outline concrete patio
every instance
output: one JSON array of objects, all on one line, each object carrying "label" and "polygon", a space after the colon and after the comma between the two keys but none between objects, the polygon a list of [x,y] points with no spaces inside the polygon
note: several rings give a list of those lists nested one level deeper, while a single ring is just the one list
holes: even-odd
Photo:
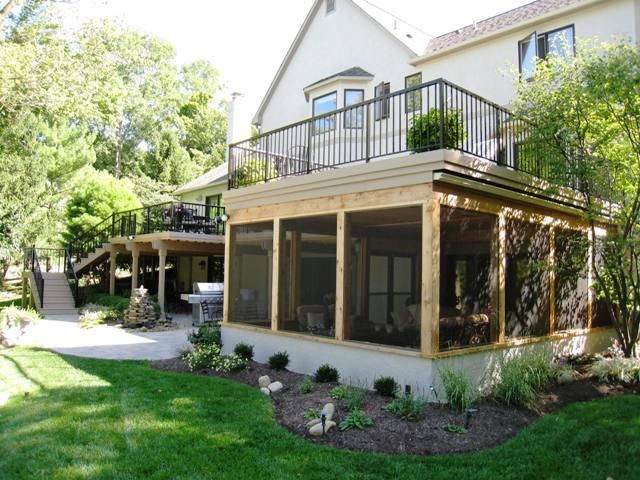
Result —
[{"label": "concrete patio", "polygon": [[186,337],[192,329],[190,315],[184,315],[173,317],[179,327],[175,330],[160,332],[134,332],[111,326],[104,325],[89,329],[81,328],[78,319],[78,315],[50,315],[29,327],[19,343],[24,346],[36,346],[52,350],[58,353],[92,358],[126,360],[158,360],[172,358],[178,356],[180,352],[191,347]]}]

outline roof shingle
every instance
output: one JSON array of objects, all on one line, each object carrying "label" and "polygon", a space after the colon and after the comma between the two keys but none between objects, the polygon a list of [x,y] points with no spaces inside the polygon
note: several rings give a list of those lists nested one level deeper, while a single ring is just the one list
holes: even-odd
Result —
[{"label": "roof shingle", "polygon": [[426,49],[425,54],[433,53],[491,33],[502,29],[546,14],[553,11],[581,2],[582,0],[538,0],[533,2],[475,23],[432,39],[428,44]]}]

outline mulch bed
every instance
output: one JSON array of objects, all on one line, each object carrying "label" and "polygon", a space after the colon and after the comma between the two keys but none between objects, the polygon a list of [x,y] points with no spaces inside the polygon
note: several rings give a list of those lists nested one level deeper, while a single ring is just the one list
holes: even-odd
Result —
[{"label": "mulch bed", "polygon": [[[327,403],[334,403],[336,409],[333,419],[339,424],[348,414],[341,401],[329,398],[328,393],[337,384],[314,384],[313,392],[306,394],[299,393],[299,388],[304,379],[304,375],[286,371],[274,371],[264,364],[252,362],[248,370],[226,374],[204,369],[196,374],[221,377],[235,380],[257,388],[259,376],[268,375],[272,381],[281,381],[284,385],[284,389],[272,395],[276,417],[279,423],[288,430],[312,442],[359,451],[420,454],[427,455],[478,451],[499,445],[523,429],[540,416],[553,412],[570,403],[625,393],[640,393],[640,388],[631,389],[621,386],[611,386],[597,383],[583,371],[575,381],[558,385],[552,390],[541,395],[533,410],[509,407],[490,400],[484,400],[473,405],[478,410],[472,417],[469,431],[465,434],[450,433],[444,428],[450,424],[464,426],[465,414],[457,412],[444,405],[428,404],[418,421],[405,421],[381,409],[391,401],[371,391],[366,397],[363,410],[375,423],[372,427],[362,430],[350,430],[343,432],[335,427],[320,437],[311,436],[306,425],[308,420],[302,416],[309,409],[319,410]],[[155,368],[172,371],[188,372],[188,368],[180,358],[152,362]]]}]

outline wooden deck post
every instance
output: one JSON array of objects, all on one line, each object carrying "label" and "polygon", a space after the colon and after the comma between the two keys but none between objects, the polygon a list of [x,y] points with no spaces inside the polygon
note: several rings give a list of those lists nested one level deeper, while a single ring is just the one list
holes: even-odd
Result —
[{"label": "wooden deck post", "polygon": [[500,212],[498,218],[498,303],[497,307],[498,317],[498,342],[503,344],[505,340],[506,324],[506,265],[507,261],[506,240],[506,217],[504,212]]},{"label": "wooden deck post", "polygon": [[426,355],[437,353],[439,348],[439,272],[440,238],[439,229],[440,214],[439,193],[433,193],[432,197],[423,204],[422,223],[422,284],[421,323],[420,327],[421,337],[421,352]]},{"label": "wooden deck post", "polygon": [[281,221],[278,217],[274,219],[273,234],[272,270],[271,307],[271,329],[275,331],[279,330],[280,326],[280,304],[279,299],[281,259],[282,246]]},{"label": "wooden deck post", "polygon": [[224,270],[224,274],[223,323],[229,323],[231,316],[231,308],[232,304],[231,300],[232,290],[230,281],[231,281],[230,271],[233,260],[232,258],[234,250],[235,234],[235,228],[227,223],[225,230],[224,261],[225,265]]},{"label": "wooden deck post", "polygon": [[350,240],[350,229],[348,224],[347,215],[343,210],[337,213],[337,234],[336,257],[336,273],[335,314],[335,339],[342,341],[349,336],[344,334],[348,327],[348,317],[349,289],[349,272],[350,250],[347,245]]}]

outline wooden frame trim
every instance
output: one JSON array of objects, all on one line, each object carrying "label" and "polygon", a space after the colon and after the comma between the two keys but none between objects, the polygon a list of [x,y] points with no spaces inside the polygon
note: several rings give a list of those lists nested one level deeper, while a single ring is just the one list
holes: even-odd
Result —
[{"label": "wooden frame trim", "polygon": [[555,305],[555,286],[556,280],[555,269],[556,261],[555,240],[556,232],[554,227],[549,227],[549,255],[548,259],[549,269],[549,331],[552,335],[556,330]]},{"label": "wooden frame trim", "polygon": [[279,294],[280,290],[280,279],[282,246],[282,222],[280,218],[276,217],[273,221],[273,236],[272,259],[271,300],[271,329],[275,331],[279,330],[281,321],[280,308],[281,307]]},{"label": "wooden frame trim", "polygon": [[349,295],[348,288],[349,280],[348,282],[350,248],[347,246],[350,239],[350,227],[345,210],[337,213],[336,263],[336,280],[335,303],[335,322],[334,326],[335,332],[335,339],[342,342],[345,338],[345,327],[348,322],[347,317]]},{"label": "wooden frame trim", "polygon": [[232,288],[231,283],[231,265],[235,252],[235,240],[236,236],[235,227],[227,225],[225,232],[224,273],[224,281],[225,289],[223,301],[223,324],[230,324],[230,317],[232,317],[230,296]]}]

